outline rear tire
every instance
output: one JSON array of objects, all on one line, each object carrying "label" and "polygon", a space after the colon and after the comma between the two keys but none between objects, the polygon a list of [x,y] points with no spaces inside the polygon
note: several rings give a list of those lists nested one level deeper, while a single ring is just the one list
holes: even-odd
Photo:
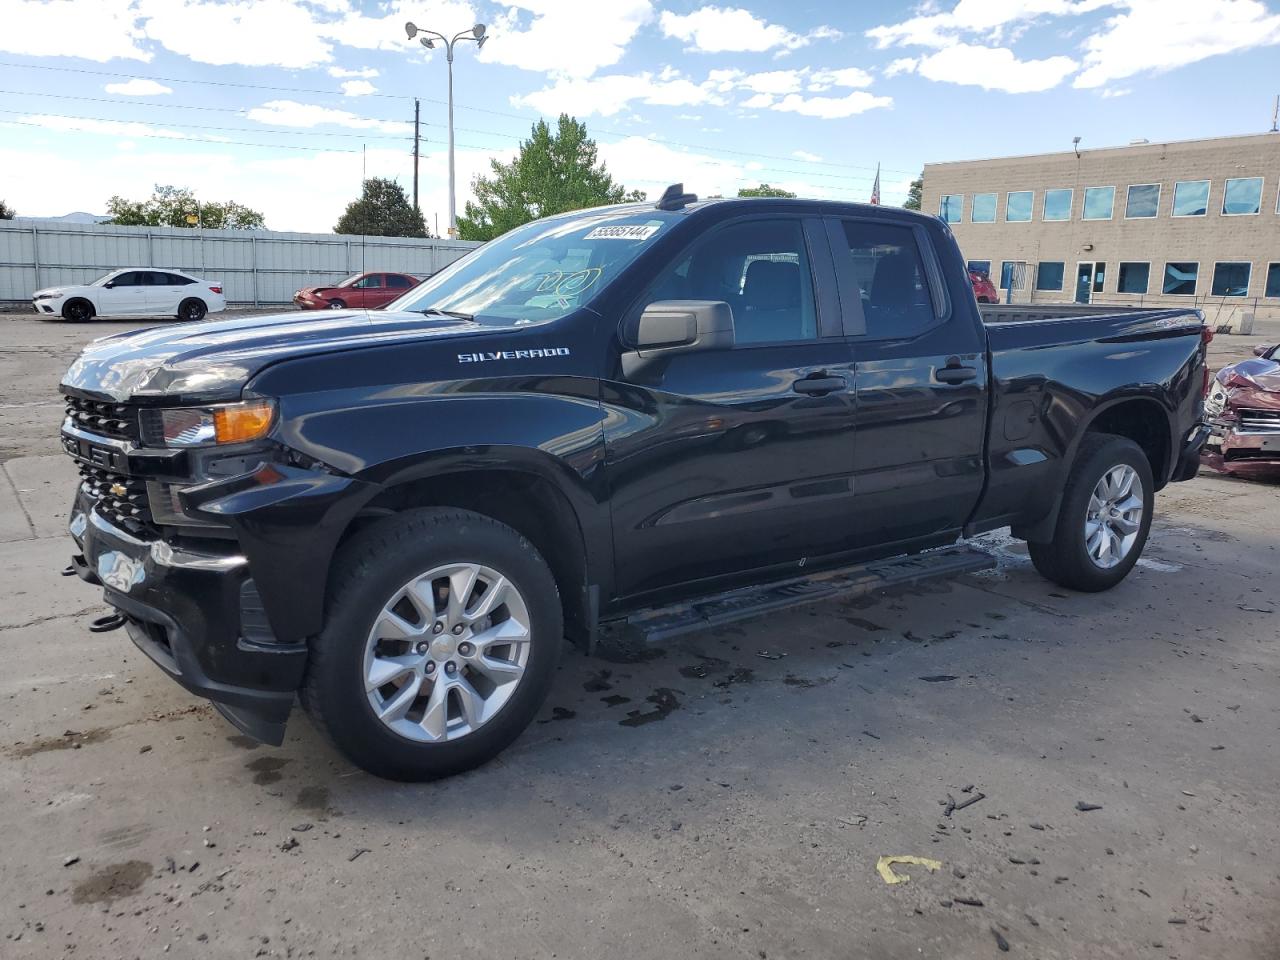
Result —
[{"label": "rear tire", "polygon": [[[551,688],[563,638],[563,614],[555,579],[538,551],[514,529],[482,515],[459,509],[422,509],[387,518],[356,535],[340,552],[331,577],[324,630],[312,640],[308,667],[301,691],[302,704],[319,729],[352,763],[377,776],[404,781],[428,780],[468,770],[490,760],[516,739],[533,718]],[[492,595],[494,609],[478,613]]]},{"label": "rear tire", "polygon": [[337,298],[328,301],[328,309],[338,310],[345,309],[346,305],[345,301]]},{"label": "rear tire", "polygon": [[75,298],[64,304],[61,313],[64,320],[75,323],[86,322],[92,319],[95,314],[93,306],[90,302],[82,298]]},{"label": "rear tire", "polygon": [[1154,486],[1149,461],[1140,447],[1127,438],[1101,433],[1089,433],[1084,436],[1066,483],[1053,539],[1047,543],[1028,542],[1028,551],[1037,570],[1048,579],[1063,586],[1085,592],[1098,592],[1109,589],[1124,579],[1140,557],[1148,537],[1154,504]]},{"label": "rear tire", "polygon": [[208,312],[206,303],[197,298],[188,298],[180,304],[177,314],[177,319],[186,322],[197,322],[204,319]]}]

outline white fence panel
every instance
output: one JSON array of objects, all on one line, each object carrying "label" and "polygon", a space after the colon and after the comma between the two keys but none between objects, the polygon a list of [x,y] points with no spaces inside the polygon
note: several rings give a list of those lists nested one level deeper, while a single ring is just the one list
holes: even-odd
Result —
[{"label": "white fence panel", "polygon": [[356,272],[388,270],[426,278],[479,244],[463,241],[234,230],[206,230],[163,227],[130,227],[107,224],[76,224],[18,219],[0,222],[0,301],[26,301],[36,289],[61,284],[87,283],[110,271],[124,267],[176,268],[223,284],[229,303],[267,305],[290,302],[297,288],[333,283]]}]

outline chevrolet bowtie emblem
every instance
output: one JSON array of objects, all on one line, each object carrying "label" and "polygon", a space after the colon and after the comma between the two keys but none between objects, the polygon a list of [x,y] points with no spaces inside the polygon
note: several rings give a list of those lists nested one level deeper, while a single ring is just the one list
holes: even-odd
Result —
[{"label": "chevrolet bowtie emblem", "polygon": [[121,497],[125,496],[128,492],[127,488],[122,484],[115,482],[110,486],[109,490],[114,496]]}]

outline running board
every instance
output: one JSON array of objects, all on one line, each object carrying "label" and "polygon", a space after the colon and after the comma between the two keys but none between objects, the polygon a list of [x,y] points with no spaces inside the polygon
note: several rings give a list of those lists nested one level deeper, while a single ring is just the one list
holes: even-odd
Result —
[{"label": "running board", "polygon": [[666,607],[640,612],[625,619],[603,624],[603,637],[654,644],[664,642],[680,635],[749,619],[764,613],[837,597],[855,597],[890,588],[913,586],[924,582],[990,569],[997,565],[992,555],[964,545],[957,546],[847,567],[768,585],[741,588]]}]

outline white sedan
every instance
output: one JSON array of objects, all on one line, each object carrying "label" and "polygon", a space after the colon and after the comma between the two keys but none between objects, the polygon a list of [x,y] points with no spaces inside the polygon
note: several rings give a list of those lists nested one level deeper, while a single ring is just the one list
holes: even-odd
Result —
[{"label": "white sedan", "polygon": [[202,280],[178,271],[129,268],[112,272],[87,285],[70,285],[45,288],[32,294],[33,308],[41,316],[55,316],[73,322],[84,322],[95,316],[168,316],[187,321],[200,321],[210,312],[224,311],[226,304],[221,283]]}]

